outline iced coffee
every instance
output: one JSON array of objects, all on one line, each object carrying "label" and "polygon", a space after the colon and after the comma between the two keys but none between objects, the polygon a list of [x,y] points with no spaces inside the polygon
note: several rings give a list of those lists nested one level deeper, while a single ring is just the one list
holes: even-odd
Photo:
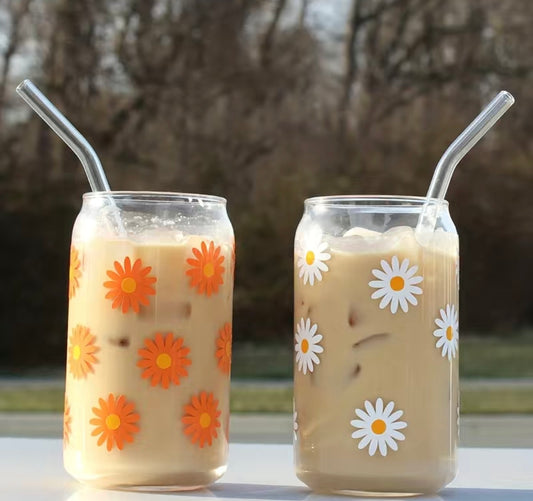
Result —
[{"label": "iced coffee", "polygon": [[321,197],[306,201],[305,212],[295,238],[295,341],[295,459],[297,476],[314,490],[374,494],[409,494],[435,492],[454,478],[457,440],[458,383],[458,239],[445,202],[439,204],[436,230],[422,239],[415,229],[424,200],[414,198],[366,197]]},{"label": "iced coffee", "polygon": [[125,193],[103,194],[85,194],[83,207],[74,227],[71,251],[64,435],[64,462],[66,470],[79,480],[96,486],[138,489],[190,489],[210,484],[224,473],[227,459],[229,414],[229,388],[231,357],[234,239],[223,198],[193,195]]}]

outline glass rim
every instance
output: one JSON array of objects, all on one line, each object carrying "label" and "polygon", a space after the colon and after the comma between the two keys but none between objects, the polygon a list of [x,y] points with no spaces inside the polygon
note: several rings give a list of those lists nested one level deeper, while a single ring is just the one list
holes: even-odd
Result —
[{"label": "glass rim", "polygon": [[[346,206],[354,207],[355,206],[378,207],[422,207],[426,202],[428,197],[416,196],[390,195],[333,195],[329,196],[316,196],[305,199],[304,206],[329,206],[333,207]],[[449,205],[447,199],[429,198],[431,204],[439,205],[447,207]]]},{"label": "glass rim", "polygon": [[227,201],[225,197],[195,193],[154,191],[95,191],[93,192],[87,192],[82,195],[82,200],[90,200],[108,198],[115,200],[138,202],[163,203],[195,203],[200,205],[207,203],[226,205]]}]

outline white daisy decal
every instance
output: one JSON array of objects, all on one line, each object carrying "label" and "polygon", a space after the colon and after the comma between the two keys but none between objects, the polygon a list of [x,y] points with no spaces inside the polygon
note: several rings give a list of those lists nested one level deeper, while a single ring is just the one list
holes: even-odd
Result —
[{"label": "white daisy decal", "polygon": [[297,411],[294,411],[293,414],[293,424],[294,440],[297,440],[297,434],[299,426],[298,423],[298,415]]},{"label": "white daisy decal", "polygon": [[434,336],[439,338],[436,343],[437,348],[442,348],[442,356],[447,357],[450,362],[453,356],[455,359],[458,347],[458,312],[454,305],[446,304],[446,310],[442,309],[440,311],[441,318],[436,319],[435,324],[439,327],[433,333]]},{"label": "white daisy decal", "polygon": [[375,408],[369,400],[365,401],[365,406],[366,412],[360,408],[355,409],[355,413],[360,419],[352,420],[351,425],[359,430],[352,433],[352,438],[356,439],[360,439],[358,446],[360,450],[368,446],[368,454],[373,457],[378,448],[381,456],[386,456],[388,448],[397,451],[398,447],[396,441],[401,441],[405,440],[405,436],[399,430],[403,429],[407,427],[407,422],[397,420],[404,414],[402,410],[393,411],[395,403],[391,400],[384,409],[382,398],[377,398]]},{"label": "white daisy decal", "polygon": [[331,255],[325,251],[329,248],[327,242],[320,241],[322,236],[320,232],[309,232],[304,238],[298,253],[298,258],[297,265],[299,269],[299,277],[303,279],[304,286],[308,282],[313,287],[315,280],[322,281],[322,272],[327,272],[329,269],[325,262],[331,259]]},{"label": "white daisy decal", "polygon": [[295,335],[295,342],[296,360],[299,370],[305,375],[307,371],[312,372],[315,364],[319,364],[320,360],[317,354],[324,352],[323,347],[319,344],[323,337],[323,336],[317,333],[318,328],[317,324],[311,324],[311,321],[308,317],[305,321],[302,317],[300,321],[297,325],[297,331]]},{"label": "white daisy decal", "polygon": [[390,264],[385,260],[381,260],[381,270],[377,269],[372,270],[372,273],[378,280],[369,281],[369,286],[377,289],[371,296],[372,299],[381,299],[379,306],[381,310],[390,305],[390,310],[394,314],[398,311],[398,304],[404,312],[408,312],[408,304],[417,305],[418,301],[414,294],[419,295],[424,291],[416,285],[423,281],[423,277],[416,275],[418,268],[416,265],[409,267],[409,261],[406,257],[400,265],[398,256],[393,256]]}]

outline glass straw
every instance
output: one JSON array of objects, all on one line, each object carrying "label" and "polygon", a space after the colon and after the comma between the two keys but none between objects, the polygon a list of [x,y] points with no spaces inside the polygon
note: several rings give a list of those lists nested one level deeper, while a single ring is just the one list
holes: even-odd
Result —
[{"label": "glass straw", "polygon": [[[30,80],[26,79],[17,87],[16,91],[24,100],[71,149],[82,163],[92,191],[97,192],[109,192],[110,188],[104,170],[97,154],[89,143],[73,125]],[[106,197],[111,208],[111,217],[120,235],[125,236],[126,232],[118,208],[110,195]]]},{"label": "glass straw", "polygon": [[92,191],[111,191],[101,163],[96,153],[92,147],[88,142],[74,126],[40,91],[30,80],[26,79],[17,87],[16,91],[26,102],[43,120],[70,148],[74,152],[81,162],[87,176]]},{"label": "glass straw", "polygon": [[514,103],[514,98],[508,91],[501,91],[454,141],[447,149],[439,161],[436,168],[427,194],[427,198],[419,218],[416,230],[419,237],[426,233],[430,234],[434,231],[437,217],[437,212],[440,201],[444,200],[452,176],[456,167],[460,161]]}]

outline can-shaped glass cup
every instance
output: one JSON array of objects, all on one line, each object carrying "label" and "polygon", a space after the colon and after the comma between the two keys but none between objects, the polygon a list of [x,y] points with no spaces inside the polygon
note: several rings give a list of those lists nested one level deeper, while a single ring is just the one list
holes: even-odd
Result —
[{"label": "can-shaped glass cup", "polygon": [[295,465],[297,476],[315,491],[377,494],[411,494],[436,492],[454,478],[459,416],[458,360],[458,302],[459,246],[457,234],[445,201],[431,200],[430,209],[437,214],[435,231],[428,235],[416,234],[415,229],[426,199],[414,197],[366,196],[313,197],[305,201],[305,210],[295,236],[294,312],[295,352],[294,387]]},{"label": "can-shaped glass cup", "polygon": [[203,195],[141,192],[98,192],[84,194],[82,208],[74,225],[70,257],[68,335],[64,424],[64,464],[67,471],[78,480],[98,487],[155,490],[191,489],[209,485],[226,471],[228,445],[234,251],[234,235],[223,198]]}]

